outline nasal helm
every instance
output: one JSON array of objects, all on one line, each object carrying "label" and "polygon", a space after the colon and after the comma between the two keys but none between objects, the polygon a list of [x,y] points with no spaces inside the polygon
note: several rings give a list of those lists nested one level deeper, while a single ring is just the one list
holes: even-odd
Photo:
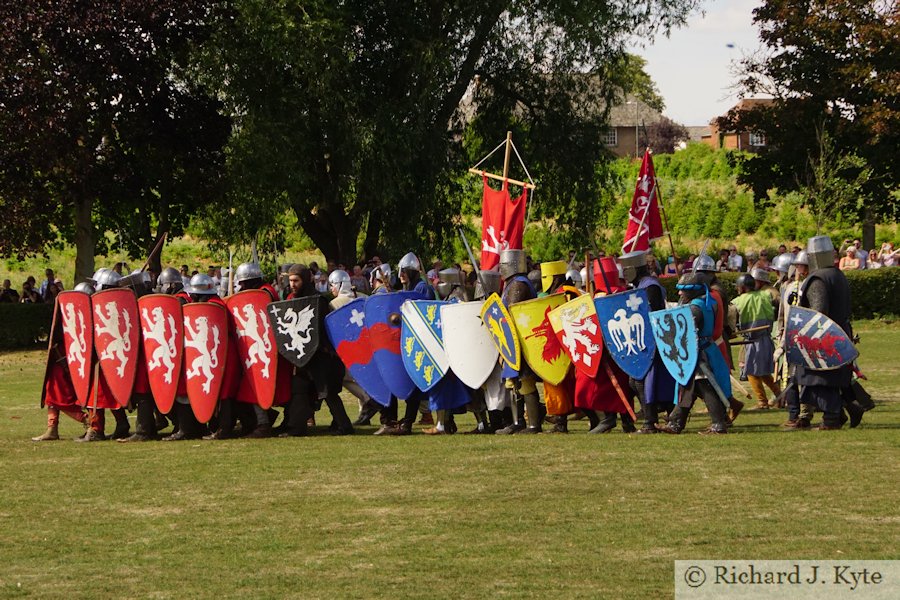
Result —
[{"label": "nasal helm", "polygon": [[567,264],[563,261],[552,261],[548,262],[540,263],[541,285],[542,292],[549,292],[555,277],[559,275],[565,275],[567,268]]},{"label": "nasal helm", "polygon": [[808,253],[804,250],[800,250],[794,258],[792,264],[795,265],[804,265],[809,266]]},{"label": "nasal helm", "polygon": [[204,273],[199,273],[192,276],[189,283],[189,287],[186,291],[191,295],[204,296],[210,296],[217,295],[216,285],[213,279],[208,275]]},{"label": "nasal helm", "polygon": [[699,256],[694,260],[692,270],[699,272],[717,272],[714,259],[705,253]]},{"label": "nasal helm", "polygon": [[179,271],[172,267],[166,267],[160,274],[157,280],[157,291],[160,293],[172,295],[182,290],[184,286],[183,284],[183,280]]},{"label": "nasal helm", "polygon": [[748,273],[744,273],[739,276],[736,281],[736,287],[743,288],[750,290],[755,290],[755,281],[756,281],[752,275]]},{"label": "nasal helm", "polygon": [[95,288],[97,291],[117,287],[121,276],[114,271],[108,268],[102,268],[95,272],[92,278],[95,283]]},{"label": "nasal helm", "polygon": [[574,269],[570,269],[565,273],[565,277],[568,283],[576,287],[581,288],[583,285],[583,280],[578,270]]},{"label": "nasal helm", "polygon": [[[328,277],[328,282],[332,292],[335,296],[342,295],[352,295],[352,286],[350,276],[345,270],[334,270]],[[335,287],[338,289],[335,291]]]},{"label": "nasal helm", "polygon": [[773,270],[783,274],[788,273],[789,269],[793,262],[793,256],[789,253],[784,253],[776,256],[772,261],[771,265]]},{"label": "nasal helm", "polygon": [[525,274],[527,271],[526,259],[524,250],[518,249],[508,249],[500,252],[499,261],[500,276],[504,281],[518,274]]},{"label": "nasal helm", "polygon": [[383,283],[389,283],[390,281],[391,272],[390,265],[386,263],[383,263],[375,267],[370,274],[370,284],[374,287],[375,281],[380,281]]},{"label": "nasal helm", "polygon": [[241,263],[236,269],[234,279],[236,290],[248,289],[252,289],[262,284],[262,272],[258,263]]},{"label": "nasal helm", "polygon": [[90,295],[94,293],[94,287],[89,282],[85,281],[77,284],[73,289],[73,291],[84,293]]},{"label": "nasal helm", "polygon": [[811,272],[834,265],[834,254],[835,250],[832,242],[829,236],[815,236],[808,239],[807,247],[808,263]]},{"label": "nasal helm", "polygon": [[637,250],[622,255],[617,259],[623,270],[623,277],[627,283],[634,283],[638,276],[638,270],[647,266],[648,262],[649,251],[645,250]]}]

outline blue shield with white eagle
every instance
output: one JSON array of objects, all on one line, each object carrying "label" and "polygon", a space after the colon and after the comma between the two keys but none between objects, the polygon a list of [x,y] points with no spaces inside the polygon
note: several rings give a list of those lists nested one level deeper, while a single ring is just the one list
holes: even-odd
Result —
[{"label": "blue shield with white eagle", "polygon": [[681,386],[686,386],[694,374],[699,356],[699,350],[698,337],[689,306],[679,306],[674,308],[650,312],[650,316],[652,331],[656,344],[656,348],[667,370]]},{"label": "blue shield with white eagle", "polygon": [[650,323],[650,312],[648,296],[645,290],[637,289],[599,297],[594,299],[595,306],[606,348],[615,362],[626,374],[635,379],[643,379],[651,367],[656,347]]},{"label": "blue shield with white eagle", "polygon": [[449,370],[449,359],[444,347],[440,307],[448,303],[443,301],[423,300],[408,300],[399,307],[402,319],[401,330],[401,358],[406,371],[417,387],[424,392],[431,390]]}]

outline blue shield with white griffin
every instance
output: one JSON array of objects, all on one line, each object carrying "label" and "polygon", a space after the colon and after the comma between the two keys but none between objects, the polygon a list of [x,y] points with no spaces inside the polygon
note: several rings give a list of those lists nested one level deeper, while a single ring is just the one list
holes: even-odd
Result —
[{"label": "blue shield with white griffin", "polygon": [[655,339],[657,350],[667,370],[678,383],[683,386],[688,384],[695,371],[699,355],[698,338],[689,306],[679,306],[674,308],[651,312],[650,316],[653,335]]},{"label": "blue shield with white griffin", "polygon": [[365,299],[365,322],[370,332],[369,338],[372,349],[372,358],[378,368],[384,382],[393,395],[405,401],[417,388],[404,366],[401,356],[401,322],[400,307],[405,301],[420,299],[422,295],[411,291],[376,294]]},{"label": "blue shield with white griffin", "polygon": [[850,363],[858,357],[858,351],[843,329],[836,323],[825,315],[814,310],[791,305],[788,310],[786,321],[786,337],[785,345],[788,363],[796,365],[800,365],[812,370],[833,370]]},{"label": "blue shield with white griffin", "polygon": [[444,348],[440,307],[448,303],[442,301],[416,300],[403,302],[400,309],[402,319],[401,332],[401,357],[407,372],[417,387],[423,391],[428,391],[436,385],[449,369],[449,360]]},{"label": "blue shield with white griffin", "polygon": [[635,379],[643,379],[651,367],[656,347],[650,324],[650,314],[648,297],[645,290],[640,289],[605,296],[593,299],[606,347],[614,361],[626,374]]}]

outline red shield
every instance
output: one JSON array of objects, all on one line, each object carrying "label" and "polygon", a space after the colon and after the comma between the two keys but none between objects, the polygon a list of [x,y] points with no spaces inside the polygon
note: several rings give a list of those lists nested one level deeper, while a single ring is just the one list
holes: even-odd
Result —
[{"label": "red shield", "polygon": [[162,294],[151,294],[138,299],[140,314],[142,342],[151,392],[158,408],[164,414],[168,414],[173,405],[181,373],[183,342],[183,321],[181,304],[175,296]]},{"label": "red shield", "polygon": [[189,303],[182,308],[184,329],[184,375],[186,379],[186,388],[191,407],[197,419],[202,423],[208,422],[213,415],[224,378],[226,357],[228,346],[228,318],[225,310],[221,305],[207,302]]},{"label": "red shield", "polygon": [[262,290],[246,290],[228,297],[226,303],[229,312],[230,322],[236,334],[238,355],[245,370],[245,376],[260,407],[267,409],[272,406],[274,397],[276,380],[277,350],[274,334],[270,327],[267,307],[271,300],[269,294]]},{"label": "red shield", "polygon": [[585,294],[573,299],[550,312],[549,319],[554,332],[562,347],[570,357],[576,369],[593,379],[597,376],[603,349],[603,338],[593,300],[590,295]]},{"label": "red shield", "polygon": [[137,300],[132,290],[123,288],[103,290],[95,293],[91,298],[93,309],[94,333],[94,345],[98,360],[112,396],[122,408],[128,404],[136,376],[140,337]]},{"label": "red shield", "polygon": [[91,297],[85,293],[73,291],[64,291],[57,296],[57,308],[61,322],[67,363],[78,402],[81,406],[86,404],[90,392],[92,375],[92,354],[94,342],[92,334],[92,304]]}]

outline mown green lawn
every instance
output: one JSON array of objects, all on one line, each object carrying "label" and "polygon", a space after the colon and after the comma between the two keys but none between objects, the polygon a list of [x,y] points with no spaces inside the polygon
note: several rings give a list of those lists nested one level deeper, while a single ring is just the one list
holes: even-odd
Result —
[{"label": "mown green lawn", "polygon": [[[569,436],[478,436],[375,438],[366,427],[353,437],[135,444],[54,442],[35,444],[28,438],[43,431],[46,416],[37,405],[43,365],[41,351],[0,355],[0,597],[63,598],[324,598],[471,597],[652,598],[673,596],[673,560],[697,558],[870,559],[899,558],[898,465],[900,461],[900,326],[871,322],[857,324],[862,340],[860,361],[879,405],[855,431],[782,433],[783,411],[748,412],[740,417],[732,435],[709,438],[693,434],[708,423],[704,414],[695,414],[685,436],[586,435],[586,422],[575,423]],[[67,439],[81,432],[79,425],[63,417],[61,434]]]}]

